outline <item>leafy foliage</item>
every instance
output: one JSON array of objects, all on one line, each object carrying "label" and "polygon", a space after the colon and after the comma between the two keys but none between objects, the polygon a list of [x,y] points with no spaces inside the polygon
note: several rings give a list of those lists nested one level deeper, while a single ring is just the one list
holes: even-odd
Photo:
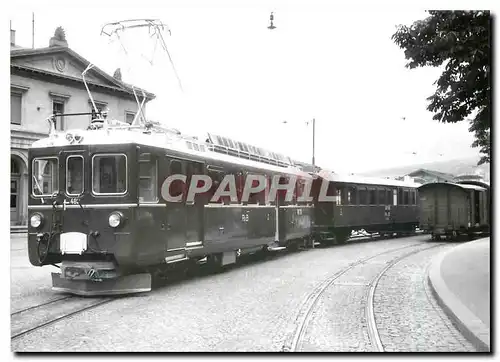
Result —
[{"label": "leafy foliage", "polygon": [[475,140],[471,147],[479,147],[482,154],[479,164],[490,162],[491,143],[490,138],[491,114],[491,19],[489,11],[427,11],[431,15],[423,20],[416,21],[409,27],[400,25],[392,38],[397,45],[404,50],[405,58],[410,61],[405,66],[411,69],[418,67],[431,66],[436,67],[444,64],[444,71],[436,82],[437,88],[434,94],[427,98],[430,102],[427,109],[435,113],[433,119],[446,123],[454,123],[465,120],[469,116],[473,117],[470,121],[469,131],[475,133]]}]

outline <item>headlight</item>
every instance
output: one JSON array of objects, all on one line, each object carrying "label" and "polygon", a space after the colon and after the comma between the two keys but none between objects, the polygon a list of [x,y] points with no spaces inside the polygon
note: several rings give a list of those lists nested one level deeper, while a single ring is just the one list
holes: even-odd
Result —
[{"label": "headlight", "polygon": [[43,216],[40,214],[36,213],[32,215],[30,219],[30,224],[33,228],[37,228],[41,226],[43,221]]},{"label": "headlight", "polygon": [[123,215],[119,212],[114,212],[109,215],[108,222],[110,227],[115,228],[119,226],[123,223]]}]

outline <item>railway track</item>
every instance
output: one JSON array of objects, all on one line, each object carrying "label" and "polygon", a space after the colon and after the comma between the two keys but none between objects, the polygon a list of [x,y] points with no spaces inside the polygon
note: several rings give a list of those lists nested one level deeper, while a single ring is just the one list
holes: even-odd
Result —
[{"label": "railway track", "polygon": [[301,345],[314,309],[321,295],[343,275],[357,267],[371,260],[384,255],[397,252],[405,249],[418,248],[398,256],[388,262],[386,266],[374,277],[370,283],[366,296],[367,301],[366,306],[366,312],[368,323],[368,333],[371,343],[376,351],[383,352],[384,348],[377,329],[374,312],[374,293],[380,279],[389,269],[404,259],[414,254],[440,246],[446,243],[440,243],[425,247],[418,247],[426,244],[416,243],[410,245],[385,251],[359,260],[334,274],[322,282],[307,296],[300,309],[296,319],[298,322],[290,342],[284,344],[282,348],[282,352],[295,352],[300,351]]},{"label": "railway track", "polygon": [[11,313],[11,340],[18,338],[54,323],[68,318],[80,313],[108,303],[116,299],[116,297],[112,298],[84,298],[73,296],[65,296],[60,298],[54,299],[38,305],[33,306]]}]

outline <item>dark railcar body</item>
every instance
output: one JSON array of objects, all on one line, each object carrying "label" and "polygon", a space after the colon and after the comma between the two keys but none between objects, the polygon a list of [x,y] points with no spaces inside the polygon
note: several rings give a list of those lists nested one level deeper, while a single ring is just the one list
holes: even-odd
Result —
[{"label": "dark railcar body", "polygon": [[420,203],[420,227],[425,230],[432,233],[433,238],[439,238],[443,236],[454,238],[461,234],[471,235],[478,232],[489,232],[489,204],[486,189],[478,186],[465,184],[443,183],[429,183],[419,187]]},{"label": "dark railcar body", "polygon": [[[30,222],[28,239],[30,263],[37,266],[61,263],[61,273],[54,283],[62,284],[61,279],[98,281],[146,271],[152,266],[213,257],[222,265],[233,263],[239,255],[271,247],[283,248],[294,242],[308,238],[311,232],[311,205],[295,201],[287,203],[282,196],[274,203],[265,203],[267,189],[244,204],[224,199],[210,203],[214,189],[203,195],[197,195],[192,203],[185,200],[192,175],[208,175],[215,178],[231,174],[237,176],[241,186],[247,174],[259,174],[270,179],[276,175],[288,178],[287,168],[270,170],[265,167],[253,167],[226,160],[136,143],[89,145],[83,144],[33,148],[29,151],[30,173],[30,191],[29,206],[30,218],[34,213],[41,215],[42,224],[34,228]],[[186,175],[186,185],[174,189],[181,197],[180,202],[168,202],[162,196],[162,186],[165,179],[174,174]],[[70,158],[77,158],[81,164],[81,190],[76,194],[71,194],[72,181],[67,166]],[[119,213],[122,223],[113,228],[109,221],[112,213]],[[111,184],[120,184],[120,192],[103,190]],[[52,167],[46,176],[44,166],[50,163]],[[70,290],[66,281],[61,290]],[[42,166],[44,177],[39,178]],[[37,171],[31,168],[36,163]],[[116,176],[119,168],[122,175]]]},{"label": "dark railcar body", "polygon": [[[370,233],[390,234],[397,233],[412,233],[418,225],[418,211],[416,185],[380,180],[357,178],[337,178],[331,179],[331,174],[323,172],[314,182],[315,208],[314,213],[315,225],[314,229],[316,237],[333,242],[345,242],[353,230],[364,230]],[[321,186],[324,181],[329,184],[323,191],[323,196],[332,197],[331,201],[320,201]]]}]

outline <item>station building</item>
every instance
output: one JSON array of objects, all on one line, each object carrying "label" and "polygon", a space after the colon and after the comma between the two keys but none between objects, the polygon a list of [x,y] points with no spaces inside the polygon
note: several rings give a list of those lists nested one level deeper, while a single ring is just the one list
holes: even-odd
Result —
[{"label": "station building", "polygon": [[[69,48],[62,28],[58,28],[49,42],[49,46],[44,48],[25,48],[15,45],[15,30],[11,30],[10,66],[11,112],[11,183],[10,208],[11,228],[27,226],[28,178],[28,149],[33,142],[47,136],[49,132],[49,123],[45,120],[53,113],[90,113],[94,110],[82,79],[82,72],[86,69],[90,62]],[[108,117],[131,123],[138,108],[132,85],[123,82],[118,69],[112,77],[95,66],[87,72],[85,78],[98,110],[108,110]],[[86,129],[91,121],[91,115],[72,117],[56,117],[56,129],[61,130],[77,128]],[[155,98],[154,94],[145,91],[147,102]],[[135,87],[135,91],[141,97],[141,88]]]}]

